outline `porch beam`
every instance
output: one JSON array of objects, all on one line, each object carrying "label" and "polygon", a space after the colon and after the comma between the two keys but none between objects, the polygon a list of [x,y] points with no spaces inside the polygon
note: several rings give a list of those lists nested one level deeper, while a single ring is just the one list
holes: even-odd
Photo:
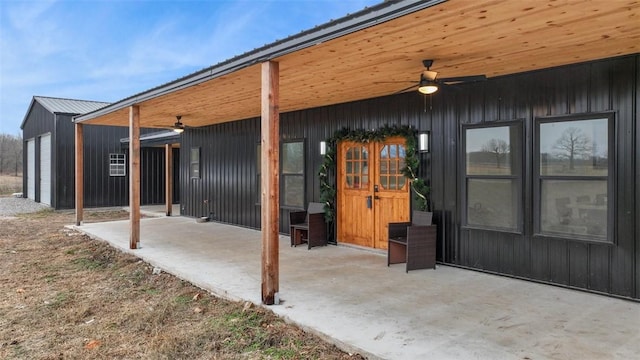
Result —
[{"label": "porch beam", "polygon": [[165,147],[165,194],[166,212],[166,216],[171,216],[172,214],[173,183],[173,169],[172,148],[172,144],[166,144]]},{"label": "porch beam", "polygon": [[271,61],[262,63],[261,90],[261,166],[262,170],[261,183],[261,222],[262,244],[262,302],[267,305],[278,304],[277,294],[279,290],[279,177],[279,63]]},{"label": "porch beam", "polygon": [[129,198],[130,220],[130,249],[135,249],[139,248],[140,238],[140,153],[140,111],[138,105],[133,105],[129,107],[129,137],[130,141],[129,166]]},{"label": "porch beam", "polygon": [[75,125],[75,194],[76,226],[81,226],[83,219],[83,199],[84,195],[83,172],[83,124],[77,122]]}]

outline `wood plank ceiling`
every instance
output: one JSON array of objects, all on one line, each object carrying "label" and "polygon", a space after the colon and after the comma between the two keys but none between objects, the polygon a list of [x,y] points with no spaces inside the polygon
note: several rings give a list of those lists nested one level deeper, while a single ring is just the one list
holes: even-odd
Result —
[{"label": "wood plank ceiling", "polygon": [[[423,68],[422,59],[435,59],[432,69],[442,77],[482,74],[492,77],[640,52],[640,1],[632,0],[548,0],[526,1],[500,0],[450,0],[442,4],[274,59],[280,63],[280,113],[388,95],[410,86],[412,81],[417,81]],[[142,127],[170,126],[180,114],[186,126],[200,126],[260,116],[260,64],[256,64],[223,76],[139,103]],[[128,125],[128,109],[124,107],[84,122],[90,124]]]}]

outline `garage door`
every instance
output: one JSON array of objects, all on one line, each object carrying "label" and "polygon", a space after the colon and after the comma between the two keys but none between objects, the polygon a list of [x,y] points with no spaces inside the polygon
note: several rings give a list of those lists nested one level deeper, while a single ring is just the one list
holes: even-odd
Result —
[{"label": "garage door", "polygon": [[51,205],[51,139],[51,135],[45,135],[40,138],[40,202],[44,204]]},{"label": "garage door", "polygon": [[32,139],[27,141],[27,197],[32,200],[35,200],[35,141],[36,140]]}]

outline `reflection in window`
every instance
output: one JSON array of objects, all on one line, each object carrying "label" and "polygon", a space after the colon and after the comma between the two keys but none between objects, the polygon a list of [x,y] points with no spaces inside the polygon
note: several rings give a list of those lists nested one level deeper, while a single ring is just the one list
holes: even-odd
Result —
[{"label": "reflection in window", "polygon": [[403,189],[406,183],[406,178],[401,171],[405,166],[405,160],[406,154],[404,145],[398,144],[387,144],[389,145],[384,145],[380,151],[379,170],[379,181],[381,188],[389,190],[399,190]]},{"label": "reflection in window", "polygon": [[466,225],[470,226],[515,231],[520,230],[521,206],[521,183],[522,163],[521,159],[522,135],[520,123],[516,124],[484,127],[470,126],[465,129],[464,134],[466,184],[464,188],[465,194],[465,213]]},{"label": "reflection in window", "polygon": [[365,146],[353,146],[346,149],[345,172],[345,179],[347,188],[357,189],[362,188],[368,188],[369,184],[369,160],[368,151]]},{"label": "reflection in window", "polygon": [[539,171],[537,185],[540,198],[539,207],[539,219],[537,231],[542,234],[558,236],[584,238],[595,240],[606,241],[609,237],[610,230],[608,226],[611,209],[609,196],[610,184],[609,152],[612,142],[613,116],[588,119],[579,119],[571,120],[563,119],[539,120],[537,123],[539,134],[536,142],[539,161],[537,165]]},{"label": "reflection in window", "polygon": [[599,180],[582,181],[570,180],[544,180],[541,184],[541,232],[546,233],[558,233],[604,237],[607,233],[607,182]]},{"label": "reflection in window", "polygon": [[466,166],[467,174],[472,175],[512,175],[511,139],[510,134],[512,127],[506,126],[500,127],[478,128],[466,130]]},{"label": "reflection in window", "polygon": [[607,119],[596,119],[565,122],[540,123],[540,175],[593,176],[606,176],[608,171],[608,153],[607,148],[608,128]]},{"label": "reflection in window", "polygon": [[468,179],[467,189],[468,193],[467,200],[468,207],[467,218],[467,224],[475,226],[485,226],[508,229],[517,229],[517,212],[512,208],[519,203],[515,197],[518,196],[518,184],[516,180],[510,179]]}]

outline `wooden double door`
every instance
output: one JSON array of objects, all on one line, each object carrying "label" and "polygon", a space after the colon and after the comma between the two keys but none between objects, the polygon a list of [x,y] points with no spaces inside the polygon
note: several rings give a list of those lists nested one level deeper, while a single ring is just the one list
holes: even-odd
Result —
[{"label": "wooden double door", "polygon": [[409,221],[410,215],[410,195],[409,191],[410,183],[401,171],[405,166],[405,140],[401,137],[393,137],[384,141],[364,143],[345,141],[338,144],[337,209],[337,237],[338,241],[372,248],[387,249],[387,231],[389,222],[398,222]]}]

